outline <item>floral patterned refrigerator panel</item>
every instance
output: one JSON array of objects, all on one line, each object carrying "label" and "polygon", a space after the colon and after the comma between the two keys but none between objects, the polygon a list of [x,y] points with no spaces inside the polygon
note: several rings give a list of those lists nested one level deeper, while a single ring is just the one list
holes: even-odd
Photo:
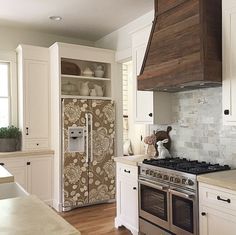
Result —
[{"label": "floral patterned refrigerator panel", "polygon": [[[68,98],[63,100],[62,105],[62,112],[63,130],[64,134],[63,139],[63,155],[62,159],[63,171],[63,210],[67,211],[73,208],[93,204],[104,202],[115,199],[115,177],[114,150],[115,122],[115,109],[113,101],[95,100],[85,100]],[[84,127],[85,131],[85,148],[84,152],[70,152],[68,148],[68,139],[69,141],[68,130],[69,127]],[[86,137],[88,134],[88,142]]]}]

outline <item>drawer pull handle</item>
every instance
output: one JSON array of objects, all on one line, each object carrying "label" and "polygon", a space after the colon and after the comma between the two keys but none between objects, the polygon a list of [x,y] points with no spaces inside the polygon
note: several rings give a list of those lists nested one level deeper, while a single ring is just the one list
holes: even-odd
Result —
[{"label": "drawer pull handle", "polygon": [[229,203],[231,203],[231,200],[229,199],[223,199],[219,196],[217,196],[217,200],[223,201]]},{"label": "drawer pull handle", "polygon": [[4,163],[0,163],[1,167],[2,166],[6,165]]},{"label": "drawer pull handle", "polygon": [[137,190],[137,188],[135,187],[133,187],[133,190]]},{"label": "drawer pull handle", "polygon": [[30,128],[26,127],[26,135],[29,135],[29,129]]},{"label": "drawer pull handle", "polygon": [[130,171],[125,169],[124,172],[126,173],[130,173]]},{"label": "drawer pull handle", "polygon": [[206,216],[206,212],[202,212],[201,214],[202,216]]},{"label": "drawer pull handle", "polygon": [[27,162],[27,165],[31,165],[31,163],[29,162]]}]

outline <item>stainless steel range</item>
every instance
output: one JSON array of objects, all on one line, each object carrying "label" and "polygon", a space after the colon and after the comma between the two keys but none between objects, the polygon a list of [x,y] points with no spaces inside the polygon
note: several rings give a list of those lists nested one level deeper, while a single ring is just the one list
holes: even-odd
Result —
[{"label": "stainless steel range", "polygon": [[228,165],[222,166],[216,164],[212,164],[204,162],[192,161],[186,159],[174,158],[167,159],[160,159],[144,160],[143,163],[139,164],[139,212],[140,232],[147,235],[168,235],[172,234],[181,235],[199,235],[198,222],[198,192],[197,175],[201,174],[231,169]]}]

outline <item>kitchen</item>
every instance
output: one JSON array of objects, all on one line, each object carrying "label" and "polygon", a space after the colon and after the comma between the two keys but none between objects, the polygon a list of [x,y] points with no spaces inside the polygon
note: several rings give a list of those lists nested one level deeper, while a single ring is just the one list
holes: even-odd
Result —
[{"label": "kitchen", "polygon": [[[114,15],[114,12],[109,12],[109,7],[115,11],[116,7],[124,11],[124,19],[116,18],[121,24],[97,36],[90,34],[88,29],[83,35],[76,34],[76,37],[69,37],[68,31],[63,31],[63,37],[60,34],[68,15],[64,14],[50,23],[45,22],[47,29],[38,25],[38,19],[31,19],[33,22],[27,25],[27,19],[23,19],[23,14],[18,14],[23,23],[14,24],[13,13],[10,14],[10,3],[4,5],[5,13],[1,13],[3,19],[13,21],[0,27],[0,52],[2,71],[0,75],[11,80],[11,86],[7,95],[6,89],[2,89],[0,98],[10,100],[8,116],[0,116],[1,128],[7,123],[21,128],[21,147],[17,144],[17,152],[0,152],[0,164],[10,172],[10,182],[28,196],[0,200],[0,206],[13,200],[26,200],[27,197],[31,205],[40,199],[58,212],[83,234],[153,234],[199,235],[233,234],[235,229],[235,52],[234,28],[236,3],[233,0],[211,1],[198,0],[175,1],[174,0],[138,1],[126,1],[126,11],[118,2],[106,5],[106,0],[96,5],[97,9],[104,7],[97,19],[105,13]],[[157,152],[160,156],[161,142],[157,150],[156,142],[163,141],[163,145],[170,151],[172,158],[151,160]],[[63,225],[62,231],[62,234],[73,234],[76,231],[60,217],[56,217]],[[122,97],[124,76],[128,77],[126,90],[127,98]],[[84,5],[84,12],[94,9],[92,5]],[[128,72],[125,76],[123,71],[125,63]],[[125,12],[134,12],[130,19]],[[122,105],[122,98],[128,100],[126,105]],[[28,194],[36,195],[38,198],[33,200]],[[39,202],[44,210],[51,209]],[[0,138],[1,146],[8,147]],[[96,25],[97,33],[103,29]],[[40,6],[32,4],[32,10]],[[0,225],[0,231],[8,231]],[[134,4],[137,5],[136,11],[132,11]],[[49,12],[41,6],[42,12]],[[2,102],[3,112],[7,110]],[[72,233],[62,231],[71,229]],[[25,222],[30,221],[33,224],[28,216]],[[107,223],[101,219],[107,217]],[[155,140],[150,145],[148,140]],[[13,176],[18,186],[13,183]],[[54,234],[49,230],[46,234]],[[97,218],[101,225],[95,222]],[[94,25],[96,20],[91,20]]]}]

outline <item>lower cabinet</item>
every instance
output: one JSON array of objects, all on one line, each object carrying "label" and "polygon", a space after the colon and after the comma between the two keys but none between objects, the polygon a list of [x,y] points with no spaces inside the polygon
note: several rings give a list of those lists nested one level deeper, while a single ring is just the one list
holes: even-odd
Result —
[{"label": "lower cabinet", "polygon": [[236,216],[231,215],[218,210],[214,210],[214,209],[202,206],[200,208],[200,235],[221,235],[225,234],[230,235],[235,235],[236,227]]},{"label": "lower cabinet", "polygon": [[117,215],[115,221],[115,225],[116,227],[123,226],[130,230],[132,234],[136,235],[139,231],[138,214],[138,167],[124,164],[118,162],[116,167],[117,175],[117,187],[116,185],[117,193]]},{"label": "lower cabinet", "polygon": [[4,158],[0,158],[0,164],[4,166],[14,177],[15,181],[17,182],[29,193],[37,196],[46,203],[50,205],[52,204],[52,187],[53,177],[52,173],[53,173],[53,156],[33,156],[31,157],[24,157]]},{"label": "lower cabinet", "polygon": [[199,186],[199,205],[200,203],[199,212],[200,235],[220,235],[224,234],[231,235],[235,235],[236,227],[236,192],[231,190],[200,183]]}]

